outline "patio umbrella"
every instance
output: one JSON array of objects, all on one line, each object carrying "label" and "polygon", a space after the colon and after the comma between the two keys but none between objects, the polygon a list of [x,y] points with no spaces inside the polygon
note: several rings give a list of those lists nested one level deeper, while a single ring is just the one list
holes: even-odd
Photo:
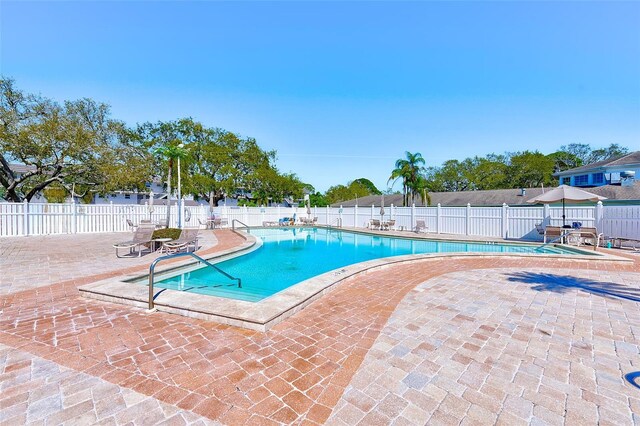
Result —
[{"label": "patio umbrella", "polygon": [[591,201],[596,202],[607,198],[580,189],[566,185],[560,185],[559,187],[526,201],[529,203],[536,204],[548,204],[562,201],[563,212],[562,216],[563,220],[563,226],[565,226],[565,201],[574,202],[578,202]]},{"label": "patio umbrella", "polygon": [[384,206],[384,195],[382,195],[381,200],[381,209],[380,207],[381,222],[383,221],[383,217],[385,213]]}]

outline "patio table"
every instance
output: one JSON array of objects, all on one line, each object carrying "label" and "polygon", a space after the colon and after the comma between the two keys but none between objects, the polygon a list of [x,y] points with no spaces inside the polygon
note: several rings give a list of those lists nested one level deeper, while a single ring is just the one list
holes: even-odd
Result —
[{"label": "patio table", "polygon": [[158,251],[159,249],[162,254],[163,243],[167,242],[172,241],[172,238],[157,238],[152,240],[151,240],[153,244],[153,251]]}]

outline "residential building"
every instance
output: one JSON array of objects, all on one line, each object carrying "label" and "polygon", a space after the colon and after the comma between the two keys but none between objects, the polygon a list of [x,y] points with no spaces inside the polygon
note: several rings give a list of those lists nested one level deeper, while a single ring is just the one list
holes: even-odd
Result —
[{"label": "residential building", "polygon": [[579,167],[555,173],[554,176],[558,177],[559,183],[579,187],[595,187],[607,185],[632,185],[636,176],[640,176],[640,150],[629,154],[611,158]]}]

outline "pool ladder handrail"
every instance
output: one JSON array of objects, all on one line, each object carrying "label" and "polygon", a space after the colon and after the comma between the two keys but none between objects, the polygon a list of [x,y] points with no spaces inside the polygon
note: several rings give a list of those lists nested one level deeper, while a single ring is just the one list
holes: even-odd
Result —
[{"label": "pool ladder handrail", "polygon": [[238,288],[242,288],[241,278],[234,277],[213,264],[192,252],[185,252],[183,253],[176,253],[159,257],[152,262],[149,269],[149,303],[148,301],[149,311],[154,310],[154,292],[153,292],[155,268],[158,263],[165,260],[186,256],[190,256],[212,268],[230,279],[238,282]]},{"label": "pool ladder handrail", "polygon": [[235,222],[237,222],[241,224],[246,228],[250,229],[250,226],[249,226],[243,222],[237,219],[233,219],[232,222],[232,229],[235,233]]},{"label": "pool ladder handrail", "polygon": [[332,221],[332,222],[325,226],[330,230],[335,227],[336,228],[342,228],[342,218],[337,218]]}]

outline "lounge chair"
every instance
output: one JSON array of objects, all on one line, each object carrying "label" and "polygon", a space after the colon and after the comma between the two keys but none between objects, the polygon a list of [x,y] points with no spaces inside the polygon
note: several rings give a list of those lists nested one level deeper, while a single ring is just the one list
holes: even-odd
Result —
[{"label": "lounge chair", "polygon": [[629,238],[625,237],[610,237],[609,240],[611,244],[611,248],[612,247],[621,249],[627,247],[631,248],[635,251],[640,251],[640,239]]},{"label": "lounge chair", "polygon": [[543,242],[546,244],[549,240],[549,242],[554,240],[557,239],[562,236],[568,231],[570,231],[570,229],[564,229],[560,227],[554,226],[546,226],[544,232],[544,237]]},{"label": "lounge chair", "polygon": [[318,217],[310,218],[311,217],[304,218],[306,217],[301,217],[300,220],[303,225],[313,225],[317,223]]},{"label": "lounge chair", "polygon": [[186,228],[181,231],[179,238],[175,240],[163,243],[162,250],[166,252],[178,252],[182,250],[189,251],[189,246],[193,245],[193,251],[197,251],[196,250],[198,246],[197,240],[198,238],[199,228]]},{"label": "lounge chair", "polygon": [[135,248],[138,248],[138,257],[140,257],[144,246],[148,244],[150,249],[151,245],[151,242],[155,228],[152,226],[141,224],[134,232],[131,240],[115,244],[112,245],[116,250],[116,255],[118,258],[123,257],[119,255],[119,249],[129,249],[129,253],[132,254]]},{"label": "lounge chair", "polygon": [[283,217],[285,218],[280,218],[278,221],[278,225],[281,226],[287,226],[290,222],[290,218],[288,217]]},{"label": "lounge chair", "polygon": [[216,228],[220,229],[228,224],[228,220],[225,218],[215,218],[213,221],[213,229],[217,229]]},{"label": "lounge chair", "polygon": [[367,225],[370,230],[377,229],[379,230],[381,228],[381,224],[380,220],[376,219],[370,219],[368,225]]},{"label": "lounge chair", "polygon": [[600,247],[604,245],[604,233],[598,233],[596,227],[582,227],[576,230],[570,230],[567,239],[567,243],[576,245],[591,244],[594,248]]},{"label": "lounge chair", "polygon": [[416,220],[416,224],[414,228],[415,233],[419,233],[423,231],[426,232],[428,228],[424,220]]},{"label": "lounge chair", "polygon": [[383,226],[385,230],[395,230],[395,220],[390,220],[388,221],[383,223]]},{"label": "lounge chair", "polygon": [[295,224],[296,220],[296,214],[294,214],[293,217],[286,217],[279,219],[278,223],[280,227],[281,226],[292,226]]}]

